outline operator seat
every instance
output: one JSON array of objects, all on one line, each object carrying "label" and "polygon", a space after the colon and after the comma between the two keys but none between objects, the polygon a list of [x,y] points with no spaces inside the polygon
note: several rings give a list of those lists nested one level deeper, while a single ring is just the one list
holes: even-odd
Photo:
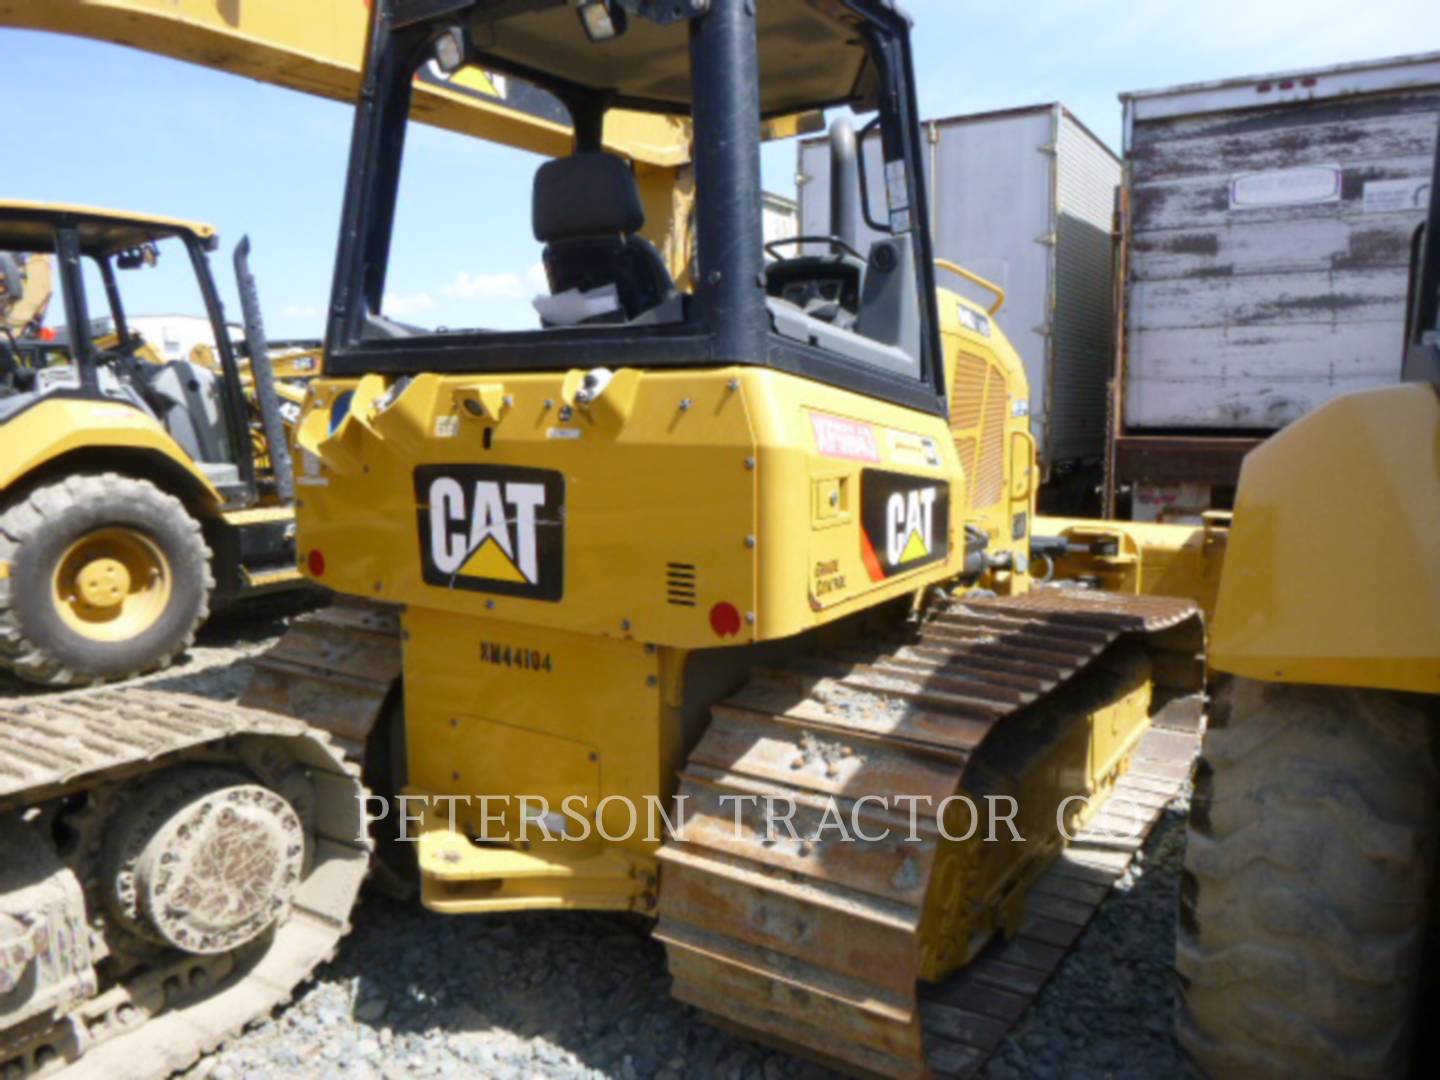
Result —
[{"label": "operator seat", "polygon": [[536,239],[546,245],[542,258],[553,298],[572,292],[583,294],[614,287],[619,306],[579,320],[588,323],[627,323],[648,315],[646,322],[677,321],[683,316],[675,284],[655,246],[637,234],[646,221],[638,187],[630,166],[622,159],[606,152],[581,152],[545,163],[537,172],[533,199],[533,229]]}]

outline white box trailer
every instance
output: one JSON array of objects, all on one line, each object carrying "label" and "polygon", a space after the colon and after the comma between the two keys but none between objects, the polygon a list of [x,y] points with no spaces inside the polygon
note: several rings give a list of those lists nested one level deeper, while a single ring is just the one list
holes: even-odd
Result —
[{"label": "white box trailer", "polygon": [[1107,494],[1131,495],[1133,516],[1143,520],[1192,520],[1208,508],[1228,509],[1243,454],[1278,429],[1341,394],[1394,383],[1399,379],[1410,252],[1414,232],[1425,216],[1440,104],[1440,52],[1341,66],[1123,94],[1126,167],[1121,219],[1125,323],[1118,352],[1112,459],[1107,470]]},{"label": "white box trailer", "polygon": [[796,236],[798,227],[798,208],[795,200],[769,192],[763,192],[762,197],[762,224],[764,240],[767,244]]},{"label": "white box trailer", "polygon": [[[954,262],[1004,288],[1007,302],[996,317],[1024,360],[1030,384],[1032,425],[1049,488],[1047,501],[1054,509],[1080,509],[1075,498],[1093,495],[1099,484],[1107,440],[1106,387],[1113,355],[1113,215],[1121,161],[1061,104],[1046,105],[954,117],[924,124],[932,148],[927,164],[936,256]],[[797,176],[802,236],[830,234],[829,140],[816,137],[800,142]],[[951,275],[940,274],[940,283],[988,306],[992,296]],[[877,147],[871,139],[865,147],[870,175],[879,176]],[[863,252],[876,237],[862,222],[853,223]],[[870,192],[878,218],[883,216],[880,193]]]}]

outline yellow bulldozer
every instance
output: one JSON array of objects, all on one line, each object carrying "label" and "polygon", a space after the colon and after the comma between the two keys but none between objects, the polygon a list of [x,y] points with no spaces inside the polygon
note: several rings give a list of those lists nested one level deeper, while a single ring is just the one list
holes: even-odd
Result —
[{"label": "yellow bulldozer", "polygon": [[[35,315],[0,339],[0,666],[31,682],[56,687],[120,679],[161,667],[186,647],[214,604],[305,584],[296,567],[285,406],[296,416],[303,391],[273,378],[244,241],[235,254],[247,329],[243,353],[233,345],[207,261],[219,238],[208,225],[130,213],[10,200],[0,203],[0,250],[26,254],[29,268],[54,262],[63,326],[42,326]],[[126,301],[163,258],[194,298],[215,343],[192,359],[168,359],[127,322]],[[42,283],[31,277],[29,291],[10,294],[15,307],[46,313],[54,298],[35,296]],[[300,362],[301,349],[287,351],[287,372]]]},{"label": "yellow bulldozer", "polygon": [[[989,312],[936,285],[907,19],[886,0],[523,0],[376,0],[355,124],[324,362],[295,427],[299,566],[346,601],[300,621],[259,667],[241,706],[139,690],[102,691],[0,708],[0,1067],[20,1078],[69,1064],[101,1076],[155,1076],[179,1068],[282,999],[334,947],[368,866],[447,914],[564,908],[638,912],[656,918],[678,996],[739,1031],[858,1074],[972,1076],[1022,1015],[1188,774],[1203,703],[1203,626],[1194,602],[1032,585],[1035,467],[1021,363]],[[549,282],[531,331],[425,329],[386,314],[385,283],[403,149],[423,69],[457,80],[476,69],[532,86],[568,116],[572,152],[539,167],[530,214]],[[862,251],[843,228],[762,251],[759,147],[764,135],[807,130],[830,110],[833,153],[879,239]],[[682,282],[650,241],[638,171],[604,147],[615,111],[694,129],[694,269]],[[514,214],[462,183],[456,212]],[[860,157],[846,112],[861,116],[883,152]]]}]

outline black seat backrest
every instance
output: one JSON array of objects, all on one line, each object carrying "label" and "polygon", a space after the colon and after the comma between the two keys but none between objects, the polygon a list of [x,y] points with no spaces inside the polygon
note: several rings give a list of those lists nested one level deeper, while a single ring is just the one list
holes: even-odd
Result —
[{"label": "black seat backrest", "polygon": [[621,158],[602,152],[584,152],[545,163],[537,172],[534,191],[533,228],[536,239],[545,244],[544,263],[552,295],[575,289],[589,291],[611,285],[616,287],[622,311],[594,321],[628,322],[666,302],[676,294],[673,281],[654,245],[637,234],[646,221],[638,187],[629,165]]}]

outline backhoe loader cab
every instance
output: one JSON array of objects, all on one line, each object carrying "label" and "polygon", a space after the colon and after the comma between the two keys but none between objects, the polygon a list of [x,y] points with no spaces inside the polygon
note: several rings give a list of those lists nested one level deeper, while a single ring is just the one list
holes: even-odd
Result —
[{"label": "backhoe loader cab", "polygon": [[[230,504],[252,502],[256,496],[243,397],[239,395],[235,359],[226,334],[217,335],[217,352],[224,360],[219,374],[181,361],[164,364],[152,345],[127,325],[125,303],[138,283],[124,280],[157,267],[161,257],[186,263],[212,324],[220,312],[206,256],[218,246],[218,236],[205,225],[115,217],[56,208],[48,212],[21,206],[0,206],[0,249],[47,255],[57,254],[61,316],[49,337],[64,346],[65,362],[29,363],[34,344],[23,338],[1,343],[11,375],[12,390],[0,402],[0,419],[8,420],[46,400],[123,402],[155,419]],[[99,295],[89,294],[86,287],[99,284]]]},{"label": "backhoe loader cab", "polygon": [[[352,175],[329,340],[330,373],[527,370],[747,364],[791,372],[933,414],[944,412],[944,386],[907,21],[885,0],[766,2],[754,12],[733,3],[412,3],[396,0],[375,23],[367,94],[356,125],[356,173]],[[476,66],[552,97],[574,126],[574,153],[540,166],[534,184],[533,229],[543,251],[550,296],[538,298],[534,332],[421,331],[384,318],[386,267],[415,71],[430,64]],[[856,252],[841,236],[771,253],[786,256],[764,270],[759,152],[763,123],[814,115],[833,106],[872,115],[884,149],[882,167],[860,181],[882,236],[867,252]],[[639,235],[646,218],[630,163],[601,149],[607,111],[621,108],[683,118],[693,125],[696,261],[694,295],[681,295],[654,247]],[[479,177],[457,184],[454,212],[469,216],[512,215],[516,208],[487,204]]]},{"label": "backhoe loader cab", "polygon": [[[87,208],[9,201],[0,203],[0,250],[54,262],[54,296],[45,309],[45,324],[0,339],[0,666],[45,685],[96,682],[150,670],[182,651],[209,608],[212,592],[221,600],[266,588],[296,585],[291,481],[278,408],[262,342],[259,377],[242,372],[207,260],[219,240],[209,225]],[[126,320],[143,304],[188,302],[211,326],[215,345],[205,358],[168,359]],[[277,451],[284,470],[270,468]]]}]

